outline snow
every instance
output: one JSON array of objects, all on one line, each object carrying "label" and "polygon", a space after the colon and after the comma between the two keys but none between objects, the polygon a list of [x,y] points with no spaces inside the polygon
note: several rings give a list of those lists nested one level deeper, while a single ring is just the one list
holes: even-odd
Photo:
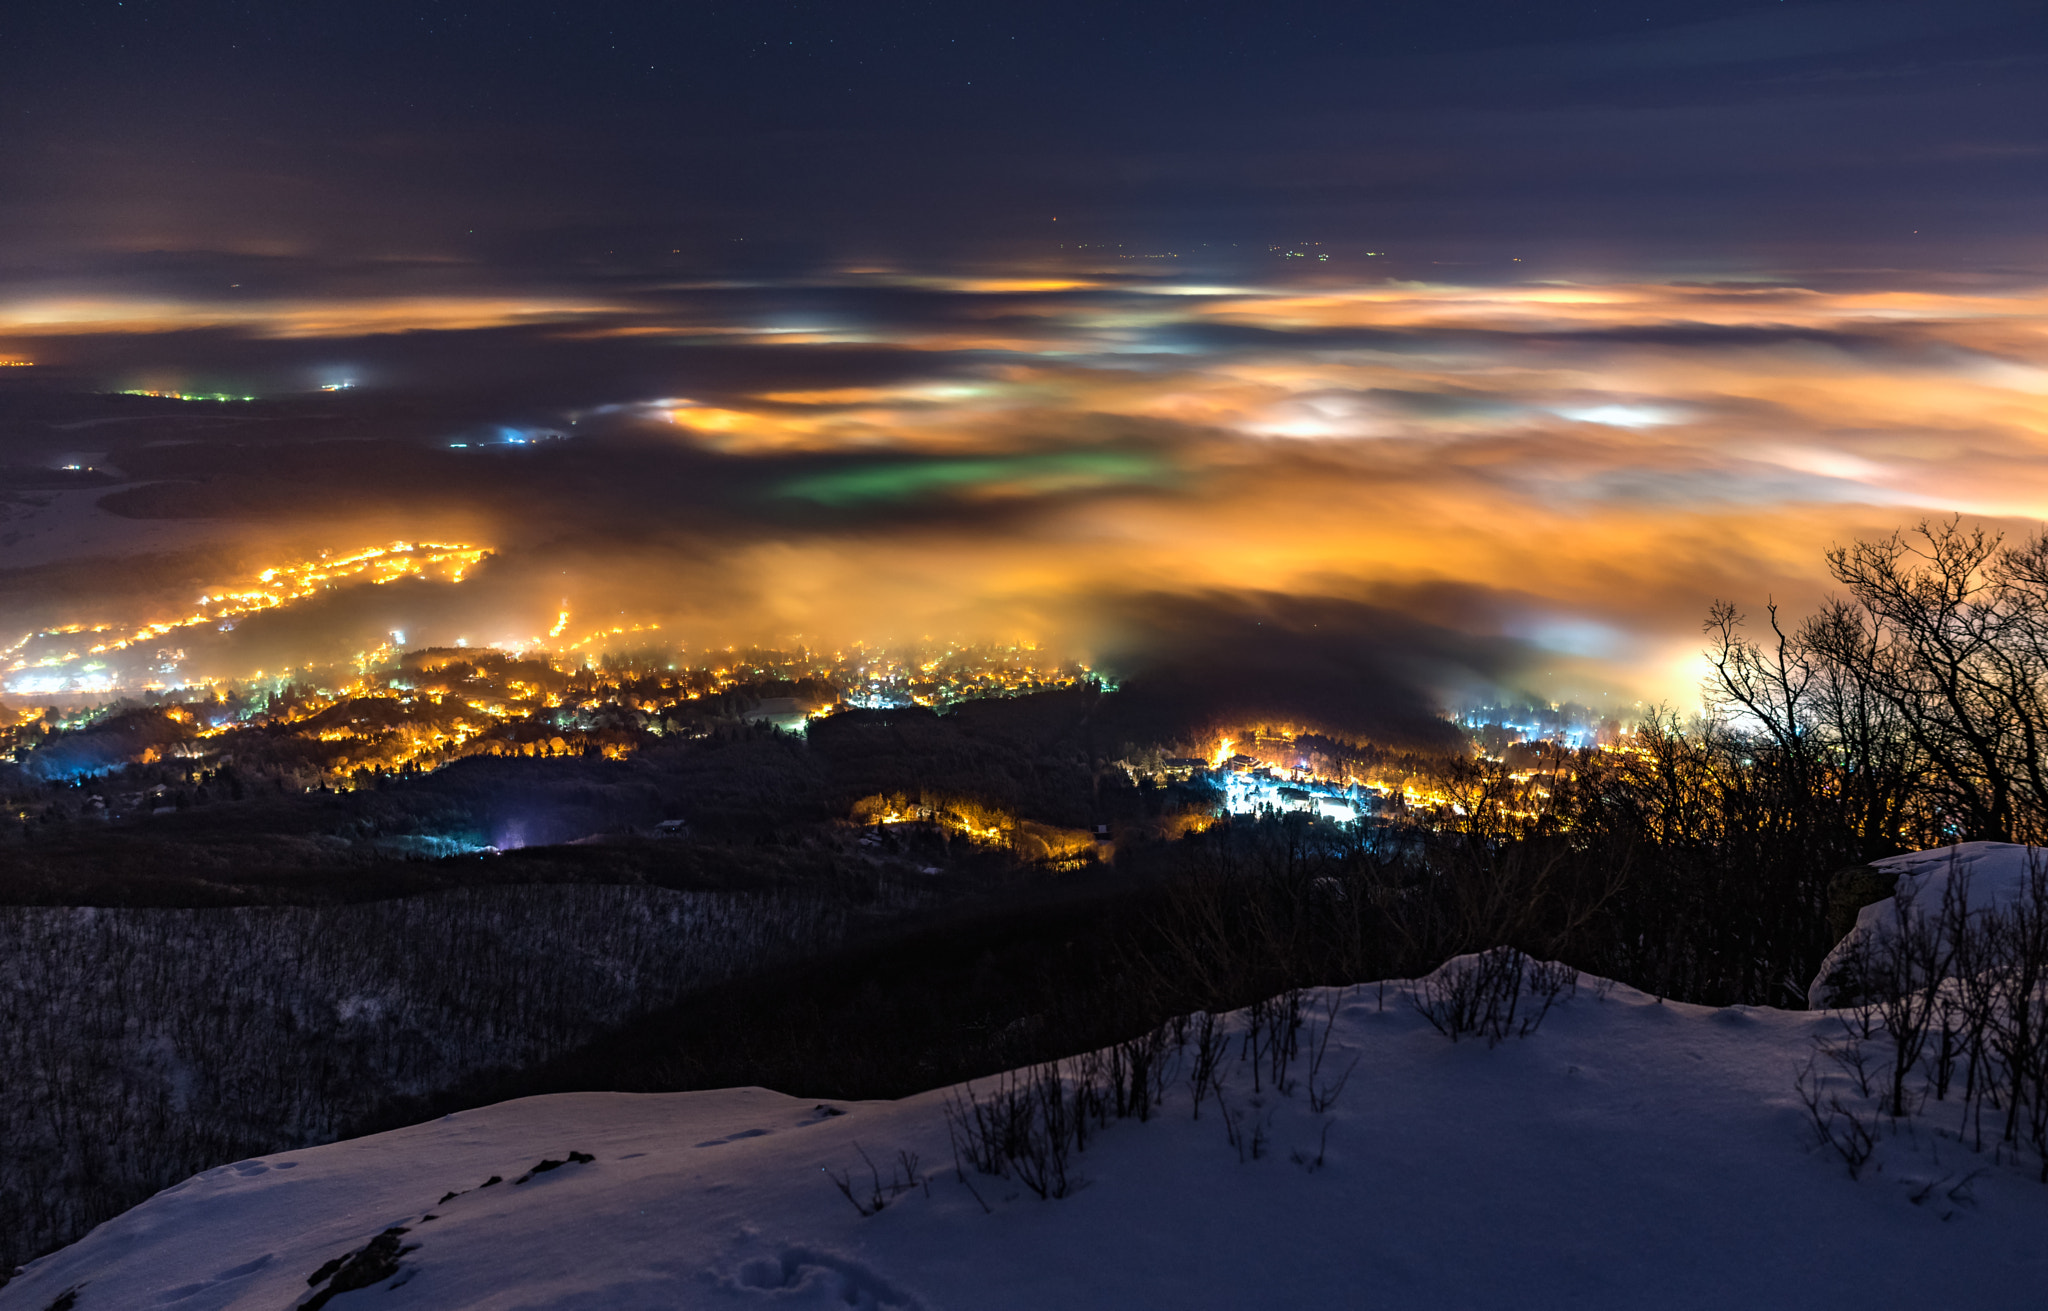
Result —
[{"label": "snow", "polygon": [[53,490],[24,493],[0,505],[0,547],[5,547],[9,567],[36,567],[80,559],[126,556],[209,545],[232,538],[243,526],[219,519],[140,520],[111,514],[97,506],[101,498],[136,484],[118,484],[71,490]]},{"label": "snow", "polygon": [[1952,884],[1965,894],[1973,919],[1993,910],[2009,908],[2026,897],[2033,869],[2048,871],[2048,850],[2010,843],[1976,841],[1873,861],[1872,866],[1899,875],[1894,895],[1861,908],[1854,927],[1825,958],[1808,989],[1809,1009],[1824,1009],[1832,1000],[1833,989],[1826,982],[1862,939],[1889,933],[1897,925],[1902,897],[1914,922],[1940,916],[1945,894]]},{"label": "snow", "polygon": [[[1010,1180],[953,1171],[941,1090],[891,1102],[834,1104],[752,1088],[666,1095],[575,1094],[518,1100],[367,1138],[218,1167],[164,1192],[29,1268],[0,1292],[0,1311],[41,1311],[74,1286],[78,1308],[294,1308],[309,1298],[308,1275],[395,1225],[407,1227],[397,1274],[331,1300],[332,1309],[924,1308],[1581,1307],[2038,1307],[2048,1295],[2048,1191],[2025,1168],[1994,1164],[1927,1128],[1891,1130],[1859,1182],[1813,1142],[1792,1086],[1816,1039],[1841,1035],[1836,1018],[1812,1013],[1684,1006],[1585,978],[1526,1039],[1446,1041],[1407,1003],[1408,984],[1368,985],[1343,993],[1328,1069],[1359,1058],[1335,1110],[1317,1116],[1303,1096],[1255,1095],[1233,1047],[1226,1096],[1273,1140],[1264,1159],[1240,1159],[1211,1100],[1194,1120],[1185,1081],[1171,1084],[1157,1119],[1112,1121],[1072,1163],[1088,1184],[1066,1199],[1040,1200]],[[899,1149],[919,1155],[927,1181],[870,1218],[856,1213],[823,1172],[861,1166],[864,1148],[887,1179]],[[542,1158],[566,1160],[574,1150],[594,1157],[515,1182]],[[1312,1172],[1290,1156],[1313,1157],[1327,1124],[1327,1162]]]}]

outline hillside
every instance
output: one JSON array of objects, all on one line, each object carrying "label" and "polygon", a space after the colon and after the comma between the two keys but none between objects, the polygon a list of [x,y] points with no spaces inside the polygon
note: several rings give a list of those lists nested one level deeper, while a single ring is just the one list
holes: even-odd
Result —
[{"label": "hillside", "polygon": [[[1228,1016],[1220,1092],[1193,1109],[1201,1025],[1160,1033],[1161,1074],[1145,1120],[1105,1112],[1067,1163],[1070,1195],[1041,1199],[1015,1164],[1004,1177],[956,1168],[947,1110],[959,1089],[882,1102],[830,1104],[758,1089],[660,1095],[572,1094],[514,1101],[363,1139],[221,1166],[168,1190],[30,1267],[0,1292],[0,1311],[118,1308],[551,1308],[794,1307],[943,1308],[1660,1306],[2038,1306],[2048,1275],[2048,1193],[2029,1162],[1965,1148],[1941,1102],[1902,1122],[1867,1114],[1880,1140],[1857,1178],[1817,1140],[1794,1084],[1819,1044],[1846,1040],[1838,1015],[1676,1004],[1584,977],[1567,982],[1545,1015],[1536,975],[1504,1040],[1447,1040],[1412,1001],[1445,1005],[1483,960],[1462,957],[1428,980],[1302,994],[1292,1060],[1272,1054],[1275,1007]],[[1847,1075],[1824,1061],[1821,1086],[1860,1109]],[[1106,1077],[1106,1066],[1067,1064],[1067,1085]],[[985,1110],[999,1085],[975,1086]],[[851,1200],[831,1176],[850,1170]]]}]

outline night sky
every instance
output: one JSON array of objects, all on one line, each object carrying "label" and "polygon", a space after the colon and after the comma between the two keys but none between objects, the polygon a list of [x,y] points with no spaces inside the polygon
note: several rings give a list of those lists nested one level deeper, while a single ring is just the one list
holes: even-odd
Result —
[{"label": "night sky", "polygon": [[1041,256],[1057,217],[1068,240],[1196,248],[1316,239],[1486,267],[1510,258],[1612,269],[1655,257],[1700,271],[1759,261],[1937,266],[2031,260],[2042,177],[2044,14],[2032,3],[1598,3],[961,5],[228,5],[134,2],[11,6],[0,33],[7,275],[30,282],[199,293],[213,276],[307,290],[401,282],[382,262],[457,263],[476,280],[550,278],[585,287],[639,271],[811,267],[817,260]]},{"label": "night sky", "polygon": [[[1812,602],[1828,544],[1954,511],[2023,533],[2048,513],[2044,184],[2048,184],[2048,24],[2038,3],[822,5],[12,5],[0,17],[0,355],[0,493],[0,646],[50,625],[158,622],[265,566],[402,538],[488,547],[495,555],[460,584],[332,592],[180,647],[177,677],[230,677],[345,656],[397,628],[420,640],[540,644],[565,609],[579,626],[650,624],[682,643],[1030,639],[1135,669],[1171,649],[1261,678],[1354,668],[1429,701],[1509,688],[1592,697],[1690,696],[1700,618],[1709,600]],[[77,662],[0,668],[0,690],[19,700],[141,677]],[[107,395],[138,390],[235,397],[223,402]]]}]

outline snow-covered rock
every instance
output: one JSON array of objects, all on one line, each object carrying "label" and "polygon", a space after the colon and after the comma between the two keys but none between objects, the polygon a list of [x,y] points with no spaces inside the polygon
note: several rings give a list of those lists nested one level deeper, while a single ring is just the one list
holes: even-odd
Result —
[{"label": "snow-covered rock", "polygon": [[[1846,1307],[2037,1308],[2048,1294],[2048,1189],[2012,1167],[1964,1178],[1987,1162],[1930,1133],[1889,1135],[1859,1183],[1812,1141],[1792,1085],[1816,1035],[1840,1029],[1833,1016],[1746,1008],[1707,1010],[1581,981],[1526,1039],[1448,1043],[1407,1003],[1404,985],[1365,986],[1341,995],[1324,1074],[1358,1063],[1328,1115],[1253,1083],[1232,1044],[1225,1097],[1264,1147],[1257,1157],[1231,1147],[1214,1100],[1193,1119],[1185,1081],[1172,1084],[1156,1119],[1114,1121],[1071,1163],[1087,1184],[1063,1200],[1042,1201],[1011,1180],[954,1171],[941,1090],[889,1103],[833,1104],[756,1089],[665,1095],[571,1094],[510,1102],[367,1138],[218,1167],[171,1188],[30,1267],[0,1292],[0,1311],[41,1311],[75,1288],[77,1311],[285,1311],[319,1295],[308,1276],[397,1228],[375,1282],[331,1298],[330,1311],[430,1309],[913,1308],[962,1311],[1117,1308]],[[872,1217],[856,1213],[825,1171],[867,1172],[864,1151],[885,1181],[914,1153],[920,1182]]]},{"label": "snow-covered rock", "polygon": [[2034,870],[2048,871],[2048,849],[2005,843],[1979,841],[1911,853],[1872,862],[1875,868],[1898,875],[1894,895],[1861,908],[1854,926],[1823,962],[1808,989],[1809,1008],[1823,1010],[1836,999],[1832,980],[1862,941],[1892,932],[1899,923],[1902,908],[1913,922],[1940,918],[1945,895],[1952,886],[1965,895],[1972,918],[2010,907],[2027,896]]}]

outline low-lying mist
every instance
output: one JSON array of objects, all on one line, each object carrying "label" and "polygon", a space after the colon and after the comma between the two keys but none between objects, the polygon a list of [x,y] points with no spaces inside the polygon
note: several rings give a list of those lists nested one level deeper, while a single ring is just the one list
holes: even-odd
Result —
[{"label": "low-lying mist", "polygon": [[346,580],[247,617],[167,632],[137,668],[89,668],[92,644],[8,655],[0,690],[23,697],[342,663],[380,646],[469,643],[571,653],[655,640],[681,649],[1032,642],[1067,659],[1149,668],[1153,626],[1166,653],[1220,644],[1273,596],[1363,614],[1344,656],[1304,617],[1318,661],[1440,701],[1478,683],[1556,697],[1692,699],[1699,621],[1715,596],[1771,594],[1796,607],[1819,598],[1825,546],[1940,509],[2017,522],[2047,505],[2028,408],[2037,380],[2024,343],[2041,306],[2027,286],[1957,290],[1919,283],[1495,285],[1336,282],[1182,287],[1152,276],[1074,270],[1038,280],[834,273],[742,287],[619,286],[599,300],[419,305],[403,333],[398,306],[250,306],[230,322],[14,324],[6,349],[36,362],[0,399],[0,622],[23,635],[74,625],[134,631],[189,615],[196,597],[260,584],[262,572],[403,542],[449,544],[490,553],[461,580]]}]

